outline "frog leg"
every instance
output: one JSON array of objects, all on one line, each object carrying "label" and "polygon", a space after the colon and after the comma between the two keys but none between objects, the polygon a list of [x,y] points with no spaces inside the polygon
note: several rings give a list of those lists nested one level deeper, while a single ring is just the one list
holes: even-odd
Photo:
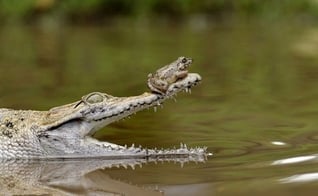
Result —
[{"label": "frog leg", "polygon": [[153,78],[149,78],[148,81],[148,87],[149,87],[151,91],[161,94],[164,94],[167,90],[169,86],[168,82],[163,80],[157,79],[157,80]]},{"label": "frog leg", "polygon": [[181,79],[185,78],[188,74],[188,71],[186,70],[182,71],[178,71],[176,74],[177,79]]}]

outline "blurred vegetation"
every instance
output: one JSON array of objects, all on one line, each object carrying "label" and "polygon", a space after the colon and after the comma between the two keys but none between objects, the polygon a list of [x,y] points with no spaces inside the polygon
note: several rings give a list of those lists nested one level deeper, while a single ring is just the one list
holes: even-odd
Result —
[{"label": "blurred vegetation", "polygon": [[62,18],[69,22],[101,22],[116,16],[122,16],[136,18],[145,18],[150,17],[165,16],[177,19],[181,19],[191,15],[202,14],[212,16],[220,16],[233,13],[241,15],[256,15],[273,17],[300,14],[317,17],[318,13],[318,0],[262,0],[264,1],[256,0],[178,0],[114,0],[51,0],[0,0],[0,22],[15,21],[33,21],[44,16],[49,16]]}]

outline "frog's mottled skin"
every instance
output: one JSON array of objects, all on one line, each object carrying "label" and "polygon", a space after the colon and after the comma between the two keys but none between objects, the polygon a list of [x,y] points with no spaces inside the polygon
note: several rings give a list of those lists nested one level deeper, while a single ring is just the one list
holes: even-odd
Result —
[{"label": "frog's mottled skin", "polygon": [[0,159],[33,158],[71,158],[94,157],[121,158],[131,158],[167,156],[203,156],[206,152],[206,148],[201,148],[189,149],[183,145],[177,149],[166,150],[146,149],[139,147],[128,147],[100,141],[96,140],[92,136],[97,130],[115,121],[122,119],[143,109],[158,105],[174,95],[180,91],[185,90],[197,84],[201,79],[200,75],[193,73],[188,73],[186,69],[191,62],[189,58],[182,57],[175,62],[157,71],[158,77],[151,78],[148,84],[153,87],[153,91],[157,89],[153,84],[162,82],[168,85],[164,90],[159,88],[160,94],[156,93],[144,93],[138,96],[124,97],[115,97],[104,93],[94,92],[82,97],[79,101],[65,105],[59,106],[46,111],[0,109]]},{"label": "frog's mottled skin", "polygon": [[149,74],[148,77],[148,86],[152,92],[153,92],[161,94],[167,93],[166,92],[171,84],[175,83],[177,80],[185,78],[187,76],[188,72],[187,68],[191,65],[193,59],[184,57],[179,57],[177,60],[172,63],[165,66],[156,71],[155,74]]}]

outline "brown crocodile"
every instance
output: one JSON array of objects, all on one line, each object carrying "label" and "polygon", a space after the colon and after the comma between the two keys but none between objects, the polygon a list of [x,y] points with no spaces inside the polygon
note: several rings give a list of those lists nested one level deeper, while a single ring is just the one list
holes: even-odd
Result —
[{"label": "brown crocodile", "polygon": [[201,75],[194,73],[188,73],[187,68],[192,62],[191,58],[180,57],[175,61],[168,65],[160,69],[154,74],[148,76],[148,85],[151,91],[137,96],[123,97],[117,97],[104,93],[94,92],[84,96],[78,101],[53,108],[47,111],[18,110],[8,109],[0,109],[0,158],[7,159],[64,158],[102,157],[111,159],[120,158],[138,158],[168,156],[204,156],[206,153],[206,147],[188,148],[184,145],[177,149],[157,150],[131,146],[131,147],[122,146],[107,142],[98,141],[92,137],[97,130],[113,122],[124,118],[137,112],[150,107],[159,105],[167,99],[172,97],[177,93],[181,91],[187,90],[201,81]]}]

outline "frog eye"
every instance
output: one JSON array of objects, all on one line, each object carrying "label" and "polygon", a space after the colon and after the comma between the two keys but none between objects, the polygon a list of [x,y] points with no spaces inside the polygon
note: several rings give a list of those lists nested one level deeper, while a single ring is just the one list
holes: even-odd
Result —
[{"label": "frog eye", "polygon": [[98,103],[103,101],[105,97],[100,93],[92,93],[88,95],[87,96],[85,99],[85,101],[91,104]]},{"label": "frog eye", "polygon": [[187,58],[183,57],[181,61],[182,63],[186,63],[188,61]]},{"label": "frog eye", "polygon": [[190,58],[183,57],[179,57],[178,70],[186,70],[192,62],[192,59]]}]

